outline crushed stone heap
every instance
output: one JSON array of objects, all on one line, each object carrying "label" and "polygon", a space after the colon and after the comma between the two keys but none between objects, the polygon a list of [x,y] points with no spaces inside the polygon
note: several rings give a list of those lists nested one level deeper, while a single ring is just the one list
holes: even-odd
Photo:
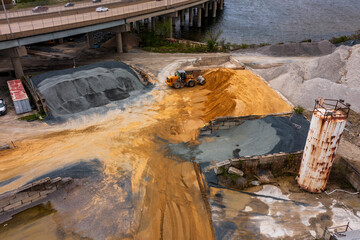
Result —
[{"label": "crushed stone heap", "polygon": [[32,81],[38,90],[44,97],[53,117],[62,117],[87,110],[91,108],[102,106],[114,101],[125,99],[129,97],[131,92],[136,90],[140,90],[145,87],[140,80],[135,72],[125,63],[112,61],[82,66],[77,68],[55,71],[42,74],[32,77]]},{"label": "crushed stone heap", "polygon": [[338,47],[333,53],[325,56],[292,62],[292,63],[268,69],[255,69],[254,71],[262,76],[265,80],[269,81],[272,87],[279,91],[293,103],[296,105],[300,105],[308,109],[312,109],[314,105],[314,100],[320,97],[335,99],[342,99],[351,104],[351,109],[357,112],[360,112],[360,49],[360,45],[356,45],[352,47],[344,46]]}]

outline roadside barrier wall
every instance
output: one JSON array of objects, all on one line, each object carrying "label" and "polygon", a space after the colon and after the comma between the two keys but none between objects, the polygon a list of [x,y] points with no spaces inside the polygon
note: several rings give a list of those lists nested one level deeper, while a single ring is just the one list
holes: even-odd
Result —
[{"label": "roadside barrier wall", "polygon": [[32,203],[47,197],[50,193],[54,192],[59,189],[72,182],[72,178],[62,178],[58,177],[51,180],[48,176],[47,178],[42,179],[27,185],[20,187],[16,190],[0,194],[0,215],[4,214],[11,211],[24,207]]},{"label": "roadside barrier wall", "polygon": [[344,174],[346,178],[355,189],[360,192],[360,172],[351,164],[349,160],[343,157],[341,157],[339,161],[339,164],[344,167]]},{"label": "roadside barrier wall", "polygon": [[266,116],[289,116],[293,114],[292,110],[291,112],[278,113],[274,114],[262,115],[251,115],[235,117],[229,116],[220,117],[216,117],[215,120],[211,120],[208,125],[200,129],[200,135],[210,135],[213,131],[220,130],[228,129],[234,126],[236,126],[240,125],[246,120],[252,120],[262,118]]},{"label": "roadside barrier wall", "polygon": [[219,56],[215,57],[203,57],[196,60],[193,64],[194,67],[208,66],[215,65],[223,64],[230,61],[230,56]]},{"label": "roadside barrier wall", "polygon": [[228,168],[233,167],[240,169],[244,172],[246,176],[251,176],[257,173],[258,168],[266,169],[270,169],[275,176],[280,175],[286,172],[297,173],[300,167],[303,151],[298,151],[293,153],[283,153],[283,152],[271,154],[252,156],[247,156],[234,159],[231,159],[216,163],[215,172],[216,174],[220,174],[223,170],[227,170]]}]

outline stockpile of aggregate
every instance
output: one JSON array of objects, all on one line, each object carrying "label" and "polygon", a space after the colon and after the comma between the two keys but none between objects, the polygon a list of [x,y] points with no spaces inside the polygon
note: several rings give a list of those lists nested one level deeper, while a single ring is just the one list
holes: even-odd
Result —
[{"label": "stockpile of aggregate", "polygon": [[283,44],[279,44],[269,45],[253,49],[246,49],[235,51],[238,53],[246,54],[247,53],[254,53],[271,56],[277,57],[296,56],[318,56],[331,54],[337,47],[327,40],[322,40],[324,41],[314,42],[291,43]]},{"label": "stockpile of aggregate", "polygon": [[360,112],[360,45],[356,45],[352,47],[344,46],[339,47],[332,53],[325,56],[303,60],[296,61],[279,67],[275,67],[268,69],[255,69],[254,71],[260,75],[266,80],[270,82],[271,86],[282,93],[286,97],[295,105],[300,105],[311,110],[314,105],[314,100],[319,97],[338,99],[342,99],[351,104],[353,111]]},{"label": "stockpile of aggregate", "polygon": [[265,115],[273,113],[280,113],[290,111],[292,110],[291,106],[286,102],[257,75],[248,70],[238,70],[219,68],[206,72],[203,76],[207,81],[204,86],[209,92],[205,106],[205,120],[208,121],[218,116],[234,116],[257,115]]},{"label": "stockpile of aggregate", "polygon": [[53,117],[60,117],[77,113],[96,107],[102,106],[111,102],[128,98],[132,92],[143,89],[144,86],[135,72],[125,63],[113,61],[108,61],[79,67],[70,69],[49,72],[32,77],[32,81],[38,90],[44,97]]},{"label": "stockpile of aggregate", "polygon": [[251,156],[283,152],[290,153],[305,149],[304,148],[310,123],[301,115],[294,115],[290,117],[280,117],[268,116],[261,119],[251,120],[247,120],[242,124],[226,130],[221,130],[215,131],[209,136],[199,138],[200,144],[195,146],[184,144],[176,144],[170,145],[170,150],[171,154],[177,155],[184,159],[193,160],[203,163],[218,162],[234,158],[238,158],[244,156]]}]

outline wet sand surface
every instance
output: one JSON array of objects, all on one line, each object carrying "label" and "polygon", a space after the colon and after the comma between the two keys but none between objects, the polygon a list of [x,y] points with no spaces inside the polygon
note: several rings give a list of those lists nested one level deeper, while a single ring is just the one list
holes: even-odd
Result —
[{"label": "wet sand surface", "polygon": [[[170,89],[163,83],[164,77],[175,71],[180,63],[176,63],[164,68],[159,75],[159,81],[150,93],[139,96],[137,100],[120,110],[111,110],[104,114],[94,114],[66,122],[44,130],[40,126],[31,128],[39,133],[32,137],[25,134],[25,139],[17,142],[18,148],[0,152],[0,182],[13,179],[0,187],[0,192],[5,192],[20,186],[41,176],[46,176],[59,169],[76,175],[72,176],[86,175],[79,170],[71,172],[70,167],[80,163],[93,162],[85,169],[95,172],[89,177],[78,179],[76,186],[63,196],[58,196],[52,200],[53,207],[57,211],[46,217],[53,220],[46,221],[41,218],[32,224],[30,235],[37,239],[62,239],[58,232],[59,227],[66,239],[75,239],[79,236],[95,239],[114,239],[125,238],[148,239],[160,238],[169,239],[214,239],[215,236],[209,207],[192,162],[187,162],[168,153],[166,146],[170,143],[190,142],[196,140],[199,128],[203,126],[211,115],[211,109],[207,112],[209,90],[200,86],[178,90]],[[22,229],[29,229],[24,222],[15,233],[10,229],[0,233],[0,238],[11,239],[21,239]],[[234,114],[236,107],[218,113],[220,116]],[[48,229],[52,234],[35,230],[37,227]],[[269,87],[264,84],[257,87],[266,89]],[[257,81],[261,81],[254,75]],[[236,97],[235,93],[230,97]]]},{"label": "wet sand surface", "polygon": [[[0,152],[0,192],[6,192],[42,176],[70,176],[76,178],[74,186],[69,191],[57,194],[51,201],[51,205],[39,206],[20,213],[7,223],[0,225],[0,239],[131,239],[270,239],[311,239],[321,235],[324,227],[345,224],[349,221],[355,225],[360,224],[360,197],[335,193],[330,196],[323,194],[316,195],[305,193],[299,190],[293,177],[278,179],[276,184],[254,187],[242,192],[210,186],[210,198],[205,195],[193,164],[170,152],[168,145],[180,143],[197,144],[198,128],[202,127],[209,119],[216,116],[258,114],[284,111],[291,108],[275,96],[246,109],[254,103],[253,98],[263,98],[262,94],[271,95],[273,91],[248,71],[240,71],[241,78],[213,78],[226,83],[216,87],[210,81],[208,85],[176,90],[167,87],[163,82],[164,78],[178,68],[182,61],[167,65],[158,75],[159,81],[152,91],[138,97],[136,101],[125,103],[122,110],[112,107],[108,112],[88,115],[56,125],[23,123],[15,128],[18,148]],[[243,91],[242,79],[255,81],[257,90]],[[7,129],[0,134],[1,142],[13,131],[10,118],[6,118]],[[274,106],[273,101],[282,108],[269,108]],[[330,191],[341,186],[331,185]],[[228,102],[217,101],[223,98]],[[225,75],[230,74],[227,69]]]},{"label": "wet sand surface", "polygon": [[[266,185],[249,188],[245,191],[241,191],[211,187],[210,203],[215,230],[217,239],[317,239],[321,237],[325,227],[338,226],[345,225],[349,222],[354,229],[358,229],[360,222],[360,205],[359,196],[341,193],[335,193],[329,196],[324,193],[315,195],[307,193],[299,189],[298,185],[296,184],[294,176],[276,178],[274,185]],[[340,187],[332,181],[330,185],[331,190]]]}]

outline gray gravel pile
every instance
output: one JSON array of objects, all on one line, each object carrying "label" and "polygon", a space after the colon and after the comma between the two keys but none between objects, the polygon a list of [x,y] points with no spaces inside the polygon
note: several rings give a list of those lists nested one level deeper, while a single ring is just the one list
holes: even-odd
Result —
[{"label": "gray gravel pile", "polygon": [[189,146],[186,144],[176,144],[170,145],[170,154],[179,156],[183,159],[189,160],[194,159],[199,162],[205,163],[208,162],[218,162],[233,158],[237,158],[243,156],[250,156],[267,154],[272,153],[284,152],[289,153],[298,151],[304,148],[308,130],[310,123],[301,115],[295,115],[291,117],[276,117],[270,116],[260,119],[246,121],[242,124],[227,130],[222,130],[214,131],[210,137],[203,137],[199,139],[200,144],[196,146]]},{"label": "gray gravel pile", "polygon": [[270,83],[273,88],[279,91],[295,105],[300,105],[308,109],[312,109],[314,105],[314,100],[320,97],[329,98],[342,99],[351,104],[353,111],[360,112],[360,45],[356,45],[352,47],[340,46],[333,53],[325,56],[303,60],[296,61],[292,63],[278,67],[274,67],[269,69],[255,69],[254,71]]},{"label": "gray gravel pile", "polygon": [[289,43],[285,44],[268,45],[263,47],[253,49],[248,49],[236,51],[235,53],[255,53],[263,55],[278,57],[295,56],[320,56],[330,54],[336,49],[336,46],[326,40],[318,42]]},{"label": "gray gravel pile", "polygon": [[76,68],[50,72],[35,76],[31,79],[39,91],[44,97],[53,117],[61,117],[84,111],[93,108],[105,105],[111,102],[128,98],[132,91],[141,90],[144,86],[134,71],[126,64],[119,62],[111,61],[113,62],[105,62],[88,65]]}]

